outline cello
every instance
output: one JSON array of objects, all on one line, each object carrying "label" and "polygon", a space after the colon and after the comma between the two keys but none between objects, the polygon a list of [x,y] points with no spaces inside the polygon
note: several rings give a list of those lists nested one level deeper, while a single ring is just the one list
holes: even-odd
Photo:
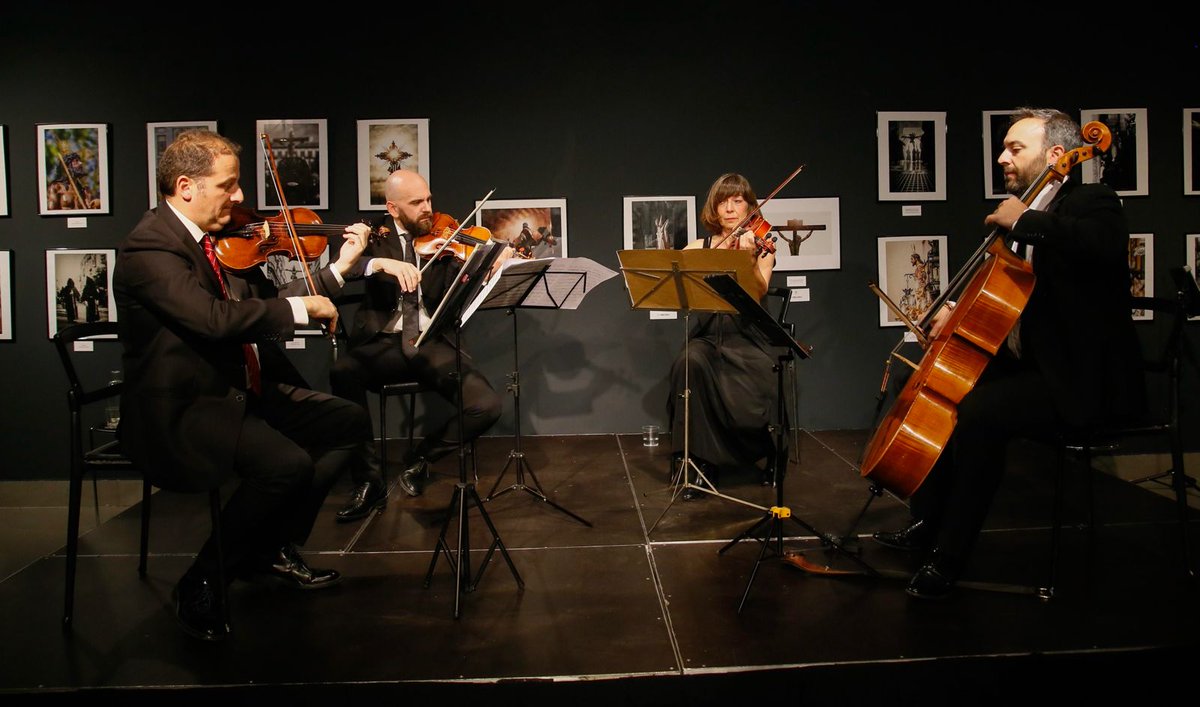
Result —
[{"label": "cello", "polygon": [[[926,313],[918,326],[910,324],[926,352],[906,383],[889,412],[877,426],[865,450],[861,466],[861,475],[901,498],[909,498],[923,482],[947,444],[957,421],[957,404],[972,390],[989,362],[1005,342],[1029,300],[1036,282],[1031,264],[1011,251],[1000,227],[993,230]],[[1065,178],[1072,168],[1108,149],[1112,140],[1108,126],[1093,120],[1080,129],[1085,145],[1069,151],[1043,171],[1019,198],[1028,207],[1049,183]],[[925,333],[939,309],[957,294],[957,299],[939,335],[930,340]],[[872,289],[882,297],[887,297],[872,284]]]}]

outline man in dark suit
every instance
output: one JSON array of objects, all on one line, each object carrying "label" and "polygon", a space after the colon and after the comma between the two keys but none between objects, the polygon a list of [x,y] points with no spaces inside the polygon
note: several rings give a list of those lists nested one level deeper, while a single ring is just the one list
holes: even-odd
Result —
[{"label": "man in dark suit", "polygon": [[[932,471],[911,499],[912,521],[903,531],[875,533],[876,541],[903,550],[932,550],[909,584],[908,594],[922,599],[947,596],[965,565],[1004,472],[1006,446],[1013,438],[1052,439],[1058,432],[1139,414],[1146,404],[1139,346],[1131,317],[1130,278],[1127,261],[1128,228],[1120,200],[1108,186],[1082,183],[1075,174],[1044,188],[1028,208],[1017,196],[1008,196],[984,222],[1007,231],[1015,242],[1029,247],[1036,285],[1019,321],[974,388],[960,401],[954,434]],[[1005,148],[999,158],[1009,194],[1023,194],[1048,166],[1082,143],[1078,124],[1063,113],[1045,109],[1019,109],[1005,138]],[[950,304],[936,316],[930,335],[937,337],[949,317]]]},{"label": "man in dark suit", "polygon": [[[412,239],[429,234],[435,219],[428,182],[418,173],[401,169],[390,174],[385,186],[388,215],[376,225],[377,236],[348,277],[366,279],[365,298],[355,314],[350,333],[351,348],[334,363],[331,372],[331,391],[367,408],[366,392],[392,382],[415,380],[434,386],[445,400],[458,404],[458,383],[455,377],[457,350],[447,336],[423,342],[419,350],[413,344],[420,331],[424,330],[462,265],[462,260],[443,256],[430,263],[423,273],[419,272]],[[430,464],[478,437],[495,423],[501,412],[501,398],[465,354],[462,360],[464,426],[460,431],[457,415],[451,415],[439,429],[425,435],[421,443],[407,454],[398,483],[409,496],[421,495]],[[336,515],[341,523],[363,517],[386,502],[386,494],[377,462],[367,467],[357,467],[353,473],[356,488],[347,504]],[[512,255],[509,247],[497,258],[496,265]]]},{"label": "man in dark suit", "polygon": [[[242,481],[221,512],[222,547],[229,576],[265,576],[303,590],[333,586],[340,578],[336,571],[310,568],[296,549],[306,541],[327,491],[344,467],[360,461],[369,444],[363,410],[339,398],[309,390],[274,341],[292,338],[297,324],[336,319],[336,307],[325,295],[292,296],[302,281],[279,294],[256,266],[244,271],[220,273],[210,233],[220,232],[231,220],[233,207],[240,202],[238,146],[213,132],[195,131],[182,134],[165,150],[158,166],[158,184],[164,198],[160,206],[146,214],[122,244],[113,275],[124,355],[125,385],[122,397],[121,443],[154,483],[167,489],[207,490],[235,473]],[[176,587],[177,615],[186,633],[204,640],[220,640],[229,632],[220,605],[218,550],[211,537]],[[320,288],[333,295],[341,290],[342,273],[355,264],[365,244],[368,229],[361,225],[349,228],[337,262],[319,272]]]}]

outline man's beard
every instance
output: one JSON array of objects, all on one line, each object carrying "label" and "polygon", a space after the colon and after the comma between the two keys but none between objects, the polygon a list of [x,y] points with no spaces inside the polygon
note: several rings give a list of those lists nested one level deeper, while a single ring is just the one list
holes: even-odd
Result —
[{"label": "man's beard", "polygon": [[432,227],[433,221],[432,215],[423,223],[410,221],[402,215],[399,219],[401,225],[405,231],[415,237],[427,235]]},{"label": "man's beard", "polygon": [[[1008,192],[1013,195],[1021,196],[1040,175],[1044,168],[1043,167],[1032,173],[1026,173],[1019,170],[1014,176],[1014,181],[1011,187],[1008,188]],[[1045,164],[1044,159],[1045,153],[1043,153],[1043,159],[1039,160],[1038,164]]]}]

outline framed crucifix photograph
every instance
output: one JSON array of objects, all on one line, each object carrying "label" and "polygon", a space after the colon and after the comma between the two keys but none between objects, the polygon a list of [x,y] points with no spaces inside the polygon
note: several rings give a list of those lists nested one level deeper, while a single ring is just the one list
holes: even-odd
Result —
[{"label": "framed crucifix photograph", "polygon": [[157,164],[163,152],[175,139],[178,135],[189,130],[206,129],[213,132],[217,132],[217,121],[206,121],[147,122],[147,158],[149,209],[158,207],[160,197],[157,181]]},{"label": "framed crucifix photograph", "polygon": [[389,175],[398,170],[403,169],[418,172],[430,184],[429,119],[375,119],[357,121],[357,153],[359,210],[386,210],[386,198],[384,194],[384,185]]},{"label": "framed crucifix photograph", "polygon": [[1082,165],[1083,182],[1088,183],[1102,183],[1108,185],[1120,196],[1148,196],[1149,191],[1147,108],[1093,109],[1080,111],[1080,124],[1098,120],[1108,126],[1113,140],[1108,150]]},{"label": "framed crucifix photograph", "polygon": [[521,256],[535,258],[568,257],[567,234],[566,199],[531,199],[527,200],[491,200],[484,203],[477,215],[477,224],[490,230],[494,238],[510,242]]},{"label": "framed crucifix photograph", "polygon": [[312,209],[328,209],[328,143],[326,119],[300,119],[296,120],[257,120],[256,137],[258,210],[280,209],[281,204],[274,182],[270,175],[267,156],[258,136],[265,133],[268,137],[284,191],[284,197],[289,207],[302,207]]},{"label": "framed crucifix photograph", "polygon": [[71,216],[91,214],[107,214],[110,210],[108,178],[107,124],[92,123],[88,124],[49,124],[37,126],[39,211],[40,215]]},{"label": "framed crucifix photograph", "polygon": [[[913,322],[919,322],[942,293],[942,285],[949,280],[947,260],[947,236],[916,236],[882,237],[878,239],[878,286]],[[905,323],[881,300],[879,306],[879,326],[884,327],[902,327]]]},{"label": "framed crucifix photograph", "polygon": [[696,239],[697,232],[695,202],[695,196],[632,196],[623,199],[624,250],[643,249],[681,249]]},{"label": "framed crucifix photograph", "polygon": [[775,271],[787,271],[840,269],[840,213],[839,198],[775,198],[765,204],[760,213],[772,227],[768,236],[775,236],[776,258]]},{"label": "framed crucifix photograph", "polygon": [[877,162],[879,201],[891,201],[946,200],[946,112],[879,112],[877,127]]},{"label": "framed crucifix photograph", "polygon": [[61,329],[77,323],[116,321],[117,313],[112,288],[112,276],[116,253],[113,249],[55,249],[46,251],[46,275],[49,337],[51,338]]}]

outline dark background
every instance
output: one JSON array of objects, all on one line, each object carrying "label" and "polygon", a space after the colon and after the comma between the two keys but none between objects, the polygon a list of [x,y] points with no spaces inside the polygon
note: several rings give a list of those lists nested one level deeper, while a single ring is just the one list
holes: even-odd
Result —
[{"label": "dark background", "polygon": [[[1173,292],[1167,269],[1184,262],[1184,234],[1200,232],[1198,198],[1182,196],[1182,108],[1199,106],[1196,35],[1176,17],[1091,17],[997,6],[983,25],[946,17],[937,31],[922,17],[864,2],[836,11],[821,3],[697,3],[690,8],[610,2],[457,4],[454,9],[430,10],[413,3],[382,3],[306,14],[286,5],[214,4],[181,10],[146,7],[120,11],[70,3],[7,11],[0,25],[0,121],[6,129],[10,216],[0,219],[0,249],[12,250],[15,341],[0,342],[2,479],[65,477],[66,437],[65,380],[46,332],[44,250],[51,248],[115,248],[146,209],[146,122],[217,119],[220,131],[244,145],[243,186],[248,204],[255,205],[253,161],[256,119],[328,118],[330,161],[328,223],[349,223],[370,215],[357,212],[355,120],[366,118],[429,117],[434,207],[461,218],[493,187],[496,199],[566,198],[569,253],[617,269],[624,195],[696,195],[698,209],[713,178],[729,170],[744,173],[763,197],[801,162],[807,167],[779,196],[841,198],[841,270],[804,272],[812,302],[792,304],[789,317],[815,356],[799,365],[800,424],[809,429],[870,428],[884,359],[902,332],[878,327],[878,303],[865,285],[876,276],[878,236],[948,235],[951,273],[987,233],[981,220],[997,203],[983,197],[981,112],[1030,105],[1054,106],[1075,115],[1084,108],[1148,108],[1150,196],[1125,199],[1131,231],[1155,234],[1155,293]],[[683,340],[683,321],[652,321],[633,310],[619,278],[590,294],[577,311],[518,313],[523,434],[632,432],[649,423],[665,424],[666,374]],[[66,218],[37,215],[35,125],[55,122],[109,124],[111,214],[87,217],[87,229],[66,229]],[[902,203],[877,200],[876,111],[946,111],[947,200],[921,203],[919,217],[901,216]],[[513,321],[501,312],[480,312],[465,329],[470,350],[498,389],[513,368]],[[292,352],[315,388],[328,388],[329,345],[308,336],[305,350]],[[102,378],[117,364],[117,345],[100,343],[87,364]],[[1184,403],[1191,437],[1198,421],[1195,373]],[[492,434],[512,434],[511,403]],[[1156,324],[1137,325],[1147,341],[1157,337]],[[1196,325],[1186,332],[1194,350]]]}]

